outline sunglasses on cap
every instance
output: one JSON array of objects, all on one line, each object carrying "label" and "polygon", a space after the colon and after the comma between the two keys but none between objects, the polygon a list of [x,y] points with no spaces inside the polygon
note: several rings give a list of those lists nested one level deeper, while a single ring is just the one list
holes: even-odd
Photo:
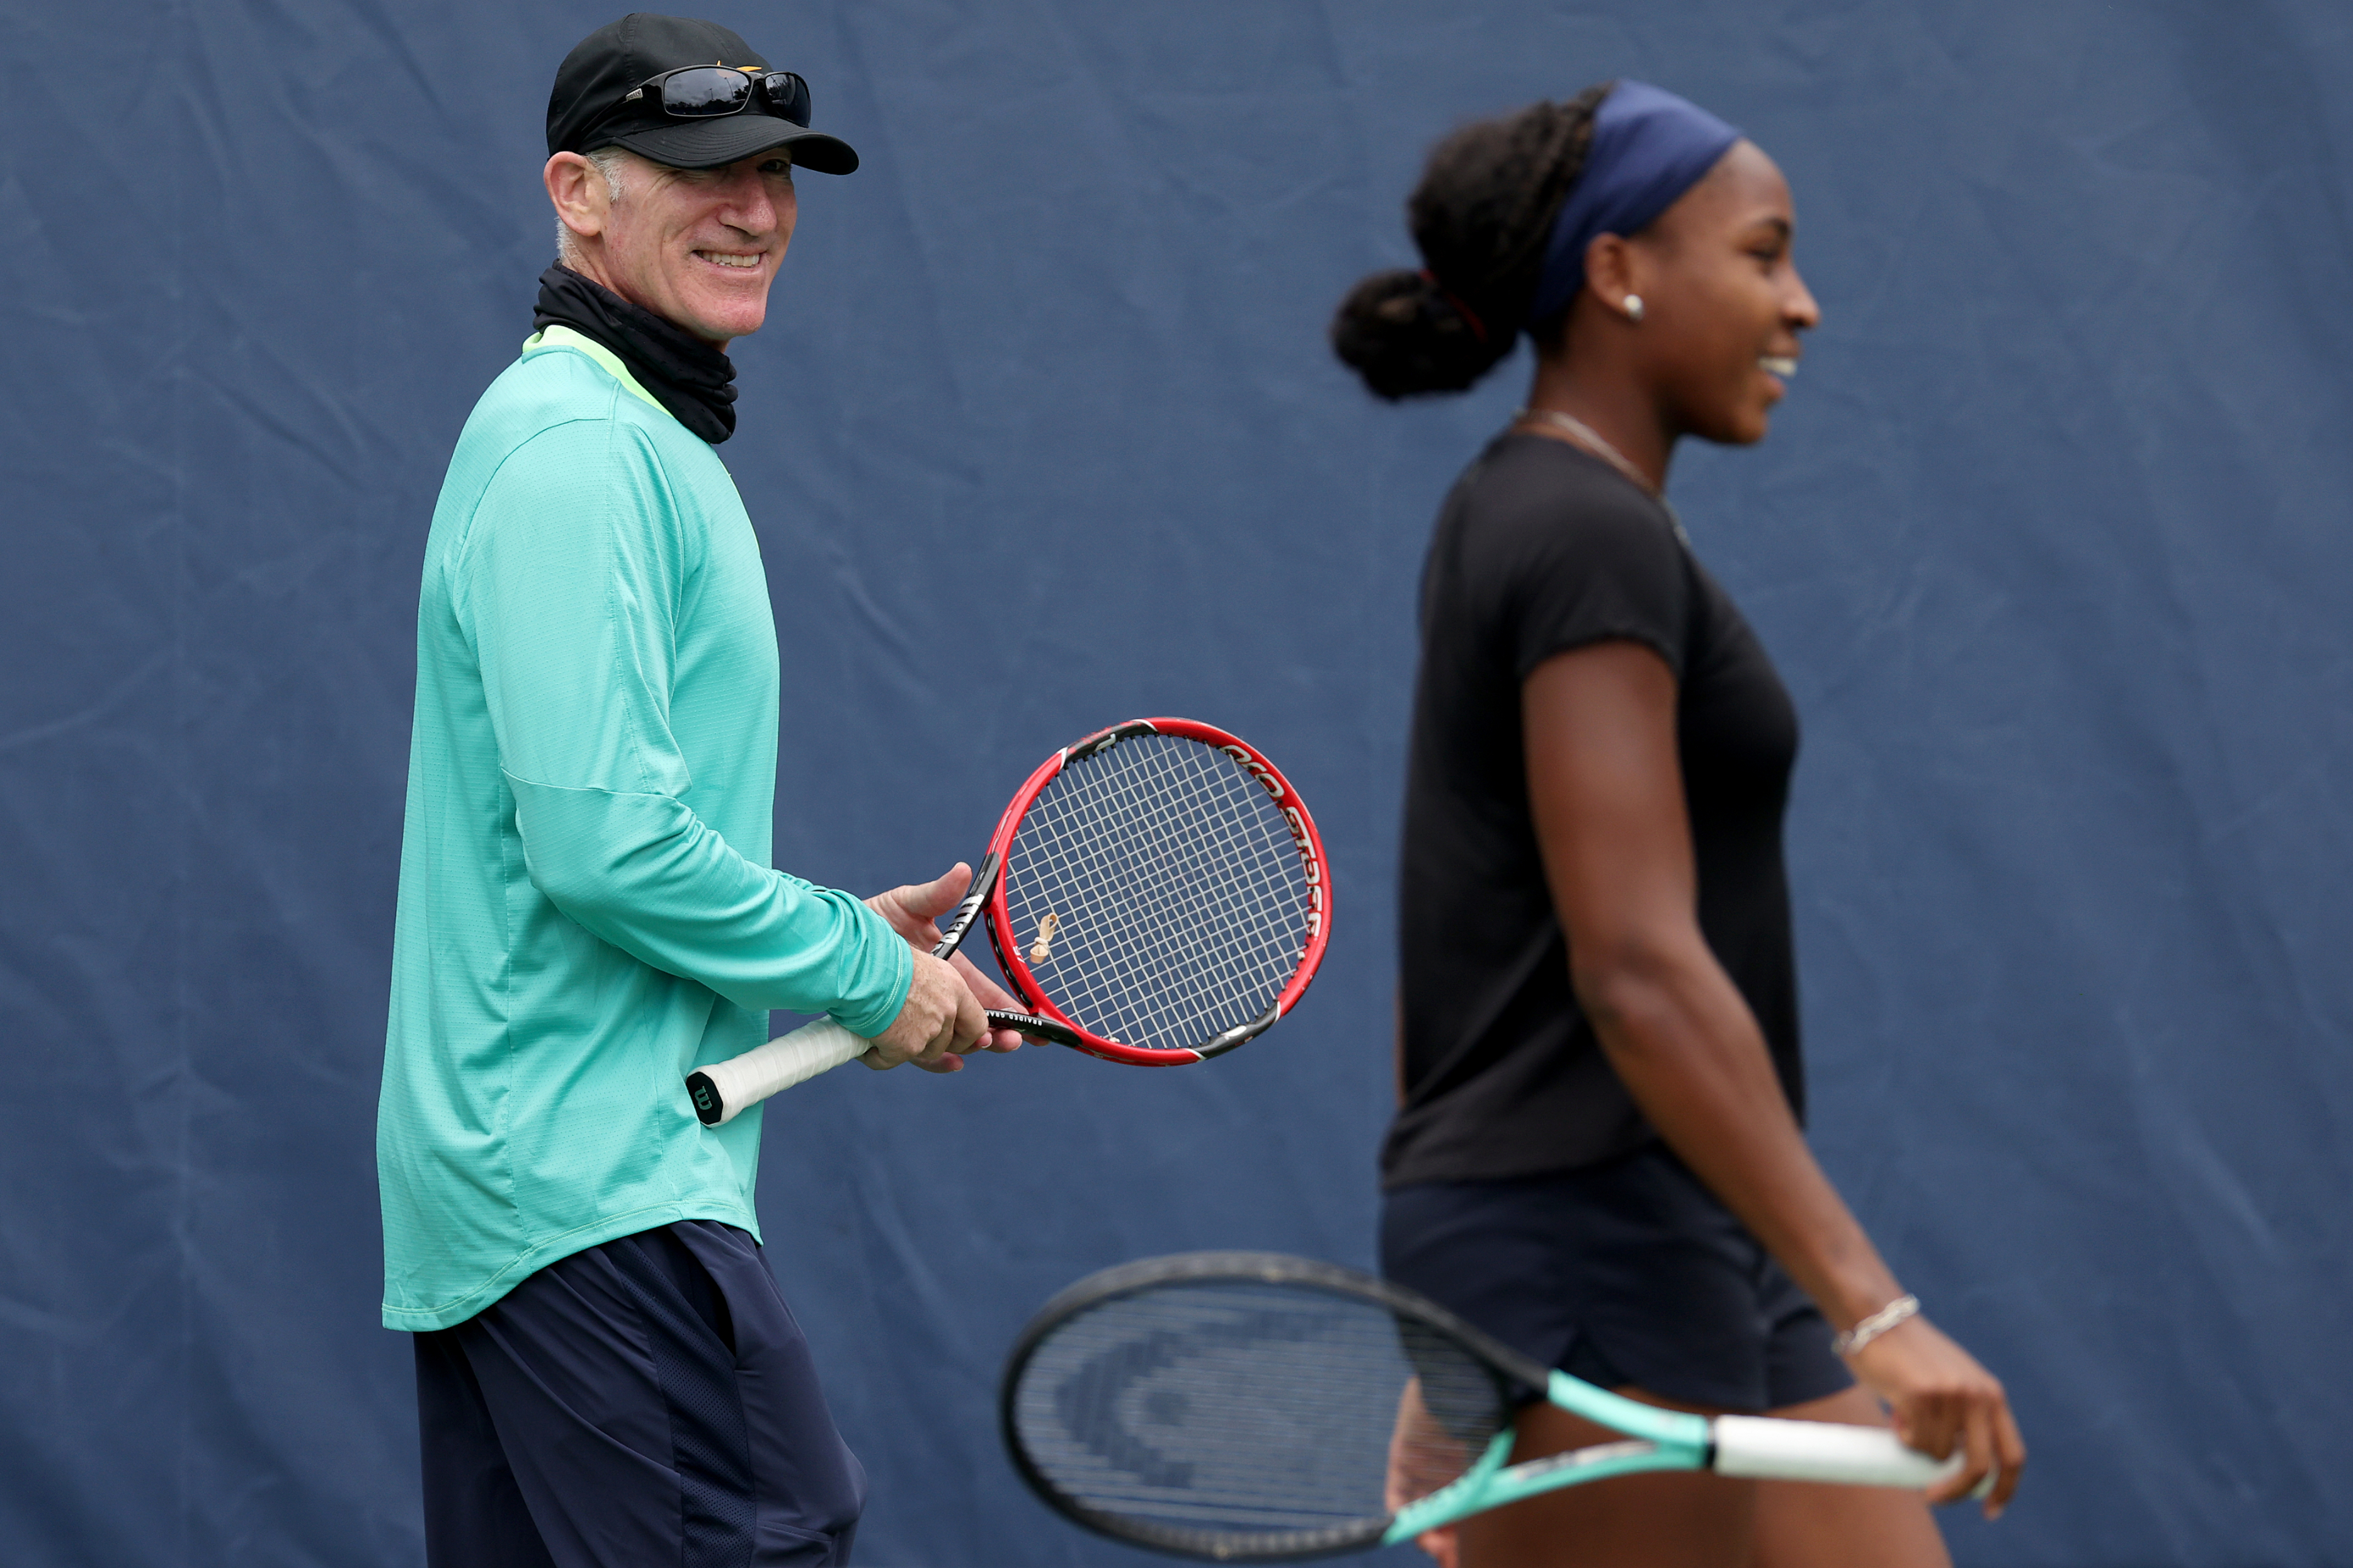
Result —
[{"label": "sunglasses on cap", "polygon": [[660,110],[675,119],[712,118],[738,113],[749,107],[756,89],[772,114],[805,128],[810,123],[810,96],[807,82],[795,72],[711,66],[683,67],[655,75],[624,96],[615,107],[642,102],[649,94],[658,96]]}]

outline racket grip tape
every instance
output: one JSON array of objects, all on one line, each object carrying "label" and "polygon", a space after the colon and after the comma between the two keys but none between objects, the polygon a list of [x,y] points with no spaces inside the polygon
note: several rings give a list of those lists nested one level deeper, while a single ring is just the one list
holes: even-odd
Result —
[{"label": "racket grip tape", "polygon": [[757,1102],[864,1054],[872,1044],[828,1018],[813,1022],[729,1060],[702,1067],[686,1078],[686,1084],[696,1116],[706,1125],[721,1126]]},{"label": "racket grip tape", "polygon": [[1731,1476],[1925,1489],[1957,1472],[1965,1460],[1960,1453],[1942,1461],[1904,1446],[1893,1432],[1882,1427],[1725,1415],[1712,1421],[1715,1471]]}]

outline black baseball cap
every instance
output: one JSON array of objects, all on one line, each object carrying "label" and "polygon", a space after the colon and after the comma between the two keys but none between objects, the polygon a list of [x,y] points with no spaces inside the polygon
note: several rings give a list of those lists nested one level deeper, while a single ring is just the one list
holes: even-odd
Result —
[{"label": "black baseball cap", "polygon": [[767,70],[769,65],[734,32],[710,21],[635,13],[596,30],[566,55],[556,74],[547,115],[548,152],[588,152],[616,144],[673,168],[716,168],[776,147],[788,147],[795,166],[843,175],[859,167],[858,154],[845,142],[776,114],[764,93],[754,93],[741,112],[695,119],[672,118],[662,110],[658,92],[625,103],[626,97],[655,75],[686,67],[716,65]]}]

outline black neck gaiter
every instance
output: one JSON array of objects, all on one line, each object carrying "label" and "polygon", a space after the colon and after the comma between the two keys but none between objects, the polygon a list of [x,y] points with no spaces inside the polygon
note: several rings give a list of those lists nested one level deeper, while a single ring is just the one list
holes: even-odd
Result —
[{"label": "black neck gaiter", "polygon": [[728,439],[735,426],[733,368],[727,355],[688,331],[559,264],[543,272],[533,324],[539,328],[559,323],[582,333],[621,357],[643,387],[695,436],[714,446]]}]

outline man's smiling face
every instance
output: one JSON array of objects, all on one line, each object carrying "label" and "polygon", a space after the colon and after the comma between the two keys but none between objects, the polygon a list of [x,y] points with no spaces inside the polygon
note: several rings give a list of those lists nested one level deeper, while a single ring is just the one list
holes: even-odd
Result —
[{"label": "man's smiling face", "polygon": [[780,147],[716,170],[678,170],[625,153],[616,193],[608,193],[596,167],[577,153],[558,153],[546,174],[551,195],[579,245],[573,267],[607,289],[717,346],[757,330],[765,319],[767,293],[796,225],[797,202],[789,154]]}]

